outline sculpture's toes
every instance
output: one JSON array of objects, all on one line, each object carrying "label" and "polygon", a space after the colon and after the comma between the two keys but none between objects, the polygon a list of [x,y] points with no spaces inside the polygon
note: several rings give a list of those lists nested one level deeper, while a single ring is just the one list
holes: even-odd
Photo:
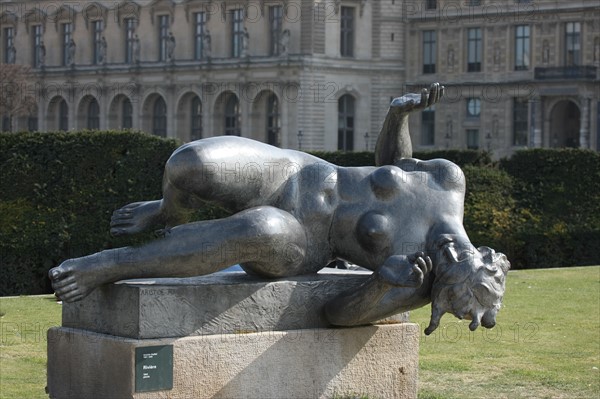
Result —
[{"label": "sculpture's toes", "polygon": [[57,297],[64,301],[69,302],[77,298],[81,299],[83,296],[77,282],[72,270],[66,262],[54,268],[49,271],[49,277],[52,283],[53,288]]},{"label": "sculpture's toes", "polygon": [[114,212],[111,218],[110,227],[111,227],[110,232],[113,236],[117,236],[121,235],[134,233],[136,229],[136,225],[133,212],[122,208]]},{"label": "sculpture's toes", "polygon": [[139,233],[145,230],[150,226],[153,225],[160,213],[160,201],[151,201],[147,202],[138,202],[127,205],[115,211],[111,217],[110,230],[111,235],[116,236]]}]

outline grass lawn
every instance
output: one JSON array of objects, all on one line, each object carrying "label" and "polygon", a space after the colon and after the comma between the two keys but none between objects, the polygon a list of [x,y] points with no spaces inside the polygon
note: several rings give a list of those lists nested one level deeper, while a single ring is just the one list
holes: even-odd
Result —
[{"label": "grass lawn", "polygon": [[[560,269],[511,271],[508,277],[504,308],[499,314],[497,326],[491,330],[479,329],[475,332],[468,331],[468,322],[460,322],[449,315],[445,316],[438,330],[428,337],[422,336],[420,351],[420,383],[419,398],[600,398],[600,266]],[[46,332],[49,327],[59,325],[61,308],[50,296],[0,298],[0,358],[0,399],[24,398],[28,399],[47,398],[44,389],[46,382]],[[420,324],[423,330],[429,320],[429,306],[411,313],[412,321]]]},{"label": "grass lawn", "polygon": [[0,327],[0,399],[22,399],[48,398],[44,389],[46,385],[46,332],[51,327],[60,325],[61,315],[61,306],[55,300],[54,296],[31,296],[29,297],[0,297]]},{"label": "grass lawn", "polygon": [[[457,320],[451,315],[444,316],[443,322],[431,336],[422,335],[420,350],[420,381],[419,398],[600,398],[600,266],[556,269],[511,271],[508,276],[503,308],[498,316],[496,327],[491,330],[479,329],[474,332],[468,330],[468,321]],[[425,327],[429,320],[429,307],[411,313],[411,320]]]}]

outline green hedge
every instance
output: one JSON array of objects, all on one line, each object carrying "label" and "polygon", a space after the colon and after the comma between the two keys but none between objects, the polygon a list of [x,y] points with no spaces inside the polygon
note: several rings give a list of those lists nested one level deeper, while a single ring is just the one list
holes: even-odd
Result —
[{"label": "green hedge", "polygon": [[535,149],[519,151],[509,159],[503,160],[500,165],[514,180],[513,196],[518,208],[528,211],[528,216],[520,225],[518,230],[513,233],[520,245],[514,252],[522,267],[557,267],[575,265],[587,265],[600,263],[600,154],[594,151],[573,149]]},{"label": "green hedge", "polygon": [[[152,234],[135,237],[114,238],[109,235],[109,220],[114,210],[130,202],[161,197],[161,183],[164,164],[179,143],[145,134],[133,132],[81,132],[42,134],[0,134],[0,166],[3,170],[0,185],[0,255],[0,295],[51,292],[46,272],[65,259],[95,252],[102,249],[137,244],[152,238]],[[494,166],[486,152],[455,150],[414,154],[418,159],[447,158],[463,166],[467,180],[467,194],[465,204],[465,226],[475,245],[488,245],[508,254],[514,268],[568,266],[578,264],[599,264],[600,258],[600,154],[589,151],[567,150],[526,150]],[[373,153],[316,152],[317,156],[343,166],[373,165]],[[221,217],[226,214],[218,208],[208,206],[195,216],[200,219]]]},{"label": "green hedge", "polygon": [[108,234],[111,214],[116,209],[132,201],[161,197],[161,180],[165,161],[178,144],[172,140],[166,140],[140,133],[121,132],[97,133],[75,133],[31,134],[0,134],[0,166],[3,170],[0,185],[0,211],[3,221],[0,225],[0,250],[2,255],[0,271],[0,295],[49,292],[50,288],[46,275],[48,269],[65,259],[95,252],[101,249],[138,243],[147,237],[132,239],[114,239]]}]

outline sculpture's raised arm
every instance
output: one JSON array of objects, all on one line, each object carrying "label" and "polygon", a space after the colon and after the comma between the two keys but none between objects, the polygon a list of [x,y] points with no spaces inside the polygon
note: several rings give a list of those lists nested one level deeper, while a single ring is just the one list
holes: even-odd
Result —
[{"label": "sculpture's raised arm", "polygon": [[414,93],[410,93],[394,99],[391,103],[376,144],[375,154],[376,166],[388,165],[392,165],[403,158],[408,158],[412,157],[412,145],[409,132],[408,117],[411,112],[418,110],[422,110],[438,102],[442,97],[444,93],[444,87],[438,83],[434,83],[427,89],[423,89],[420,94]]}]

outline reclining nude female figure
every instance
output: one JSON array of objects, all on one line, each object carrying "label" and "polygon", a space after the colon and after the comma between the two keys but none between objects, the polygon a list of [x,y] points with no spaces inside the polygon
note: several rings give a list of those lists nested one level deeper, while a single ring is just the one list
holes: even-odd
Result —
[{"label": "reclining nude female figure", "polygon": [[[425,333],[434,331],[445,311],[471,321],[470,328],[493,327],[503,297],[505,277],[509,267],[506,257],[486,247],[474,248],[463,227],[465,180],[461,169],[447,160],[420,161],[410,158],[412,150],[408,128],[408,114],[436,103],[443,96],[443,87],[436,84],[418,94],[409,94],[393,100],[378,139],[376,154],[377,167],[340,167],[299,151],[279,149],[253,140],[230,136],[208,138],[183,145],[172,154],[164,168],[163,199],[129,204],[113,213],[110,232],[114,235],[134,234],[161,225],[164,236],[142,246],[107,250],[85,257],[67,260],[49,272],[56,295],[66,302],[79,301],[100,285],[132,278],[180,277],[206,275],[238,263],[249,273],[270,278],[286,277],[317,272],[333,259],[340,258],[374,271],[371,277],[357,289],[341,294],[326,305],[325,313],[332,324],[346,326],[364,324],[432,302],[431,322]],[[219,204],[234,212],[232,216],[223,219],[186,223],[188,214],[207,201]]]}]

